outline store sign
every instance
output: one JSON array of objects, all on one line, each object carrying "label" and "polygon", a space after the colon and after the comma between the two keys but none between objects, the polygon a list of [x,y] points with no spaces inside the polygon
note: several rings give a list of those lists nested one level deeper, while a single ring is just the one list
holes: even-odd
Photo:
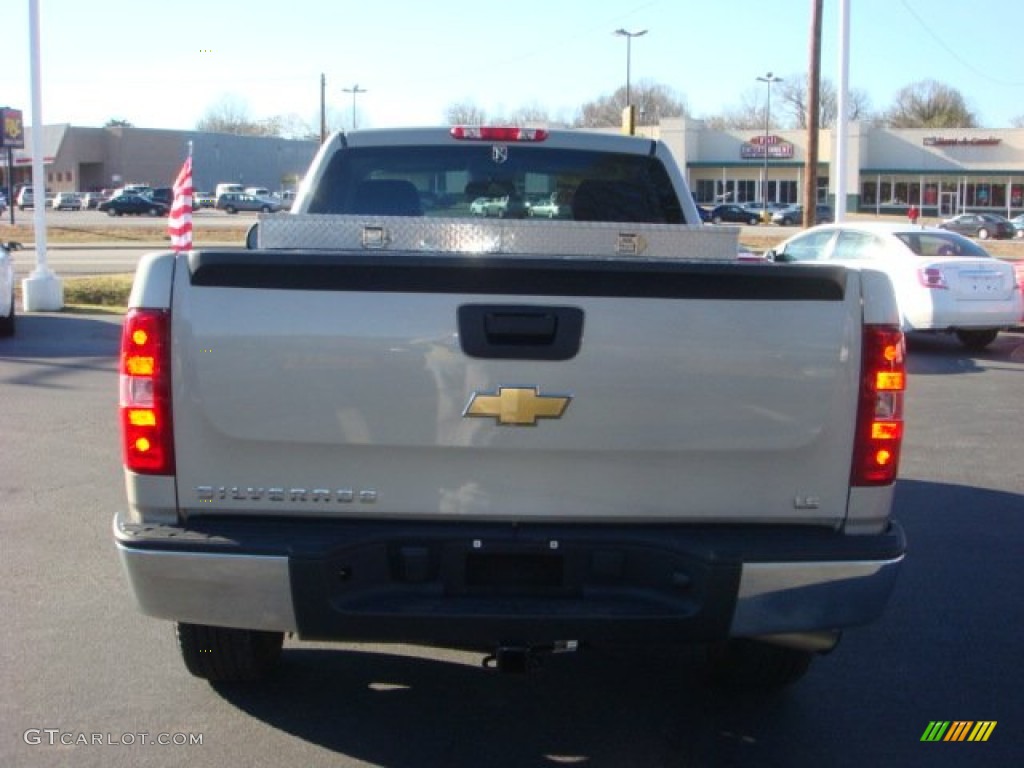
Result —
[{"label": "store sign", "polygon": [[[14,160],[14,166],[31,166],[33,161],[32,156],[20,155],[15,155]],[[44,156],[43,160],[44,164],[52,164],[55,160],[55,156]]]},{"label": "store sign", "polygon": [[937,137],[933,136],[923,138],[923,146],[994,146],[1001,143],[1001,139],[996,137],[978,138],[970,138],[966,137],[958,138]]},{"label": "store sign", "polygon": [[766,155],[770,159],[790,159],[794,157],[794,145],[778,136],[772,135],[760,135],[741,145],[741,159],[764,159]]},{"label": "store sign", "polygon": [[0,112],[0,147],[7,148],[24,148],[24,125],[21,110],[2,108]]}]

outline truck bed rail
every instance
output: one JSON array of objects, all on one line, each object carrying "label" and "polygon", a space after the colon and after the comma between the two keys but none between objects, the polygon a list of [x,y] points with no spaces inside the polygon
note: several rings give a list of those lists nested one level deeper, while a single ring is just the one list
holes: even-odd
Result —
[{"label": "truck bed rail", "polygon": [[474,221],[444,218],[365,215],[279,214],[260,216],[257,234],[257,246],[262,249],[398,251],[449,254],[487,254],[605,258],[641,257],[693,261],[735,261],[738,254],[738,227],[691,227],[686,225],[503,219]]}]

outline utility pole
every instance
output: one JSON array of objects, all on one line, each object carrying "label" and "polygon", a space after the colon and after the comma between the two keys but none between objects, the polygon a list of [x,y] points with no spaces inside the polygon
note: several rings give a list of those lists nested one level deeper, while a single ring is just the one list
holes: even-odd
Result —
[{"label": "utility pole", "polygon": [[803,198],[804,226],[813,226],[816,222],[818,160],[819,156],[820,100],[820,61],[823,0],[811,0],[811,17],[808,79],[807,152],[805,164]]}]

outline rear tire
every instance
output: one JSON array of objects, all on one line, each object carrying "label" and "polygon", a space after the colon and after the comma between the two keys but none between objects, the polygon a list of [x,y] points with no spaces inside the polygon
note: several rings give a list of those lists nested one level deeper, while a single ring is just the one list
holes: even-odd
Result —
[{"label": "rear tire", "polygon": [[982,240],[987,240],[989,237],[989,231],[985,228],[980,228],[977,233],[977,237]]},{"label": "rear tire", "polygon": [[984,349],[996,339],[999,333],[998,329],[984,329],[982,330],[956,330],[955,334],[960,342],[967,348],[975,351],[979,351]]},{"label": "rear tire", "polygon": [[795,683],[805,675],[814,657],[814,652],[785,647],[746,639],[733,639],[708,648],[708,663],[711,682],[720,687],[736,690],[767,690],[778,689]]},{"label": "rear tire", "polygon": [[283,643],[283,632],[236,629],[183,623],[176,624],[178,644],[186,667],[192,675],[214,682],[252,682],[262,679],[275,667],[280,657]]}]

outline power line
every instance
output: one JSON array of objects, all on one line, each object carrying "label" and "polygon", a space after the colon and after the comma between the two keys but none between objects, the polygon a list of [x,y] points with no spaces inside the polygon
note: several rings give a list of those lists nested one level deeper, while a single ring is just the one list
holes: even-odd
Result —
[{"label": "power line", "polygon": [[901,0],[902,5],[933,40],[954,59],[976,75],[994,84],[1006,87],[1019,87],[1024,86],[1024,82],[1010,82],[1001,80],[978,68],[960,56],[955,49],[945,43],[911,7],[906,0]]}]

